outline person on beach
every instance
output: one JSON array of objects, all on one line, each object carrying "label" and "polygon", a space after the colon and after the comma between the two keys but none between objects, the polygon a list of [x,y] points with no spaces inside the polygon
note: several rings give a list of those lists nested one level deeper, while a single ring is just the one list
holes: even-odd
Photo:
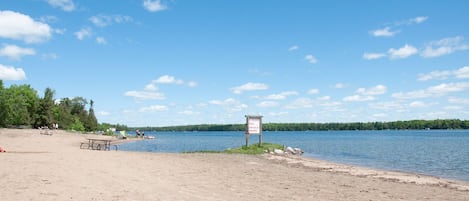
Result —
[{"label": "person on beach", "polygon": [[140,132],[138,128],[136,131],[136,137],[138,138],[140,136]]}]

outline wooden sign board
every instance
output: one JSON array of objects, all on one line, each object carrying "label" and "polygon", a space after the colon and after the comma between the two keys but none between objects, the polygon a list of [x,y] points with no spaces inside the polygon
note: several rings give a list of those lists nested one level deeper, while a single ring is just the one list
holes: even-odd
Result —
[{"label": "wooden sign board", "polygon": [[245,134],[246,146],[247,147],[249,143],[249,135],[254,134],[259,135],[259,146],[263,145],[262,144],[262,116],[246,115],[246,130]]},{"label": "wooden sign board", "polygon": [[261,122],[260,118],[248,118],[248,123],[247,125],[248,129],[248,133],[251,134],[261,134]]}]

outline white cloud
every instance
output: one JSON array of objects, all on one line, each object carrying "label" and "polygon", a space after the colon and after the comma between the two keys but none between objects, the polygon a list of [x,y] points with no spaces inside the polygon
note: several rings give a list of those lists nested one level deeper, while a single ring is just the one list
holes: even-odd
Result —
[{"label": "white cloud", "polygon": [[428,87],[427,89],[408,92],[405,93],[401,92],[392,94],[392,98],[393,97],[397,99],[416,99],[420,98],[437,97],[449,94],[449,93],[465,91],[465,90],[469,89],[469,82],[460,82],[458,83],[444,83],[439,85]]},{"label": "white cloud", "polygon": [[437,57],[453,53],[457,51],[462,51],[469,50],[469,44],[464,43],[464,38],[459,36],[457,37],[449,38],[445,38],[437,41],[433,41],[425,45],[426,46],[419,51],[417,48],[407,44],[399,49],[390,48],[387,53],[388,54],[382,53],[364,53],[363,56],[364,59],[369,60],[379,59],[384,57],[388,57],[391,59],[400,59],[409,57],[420,52],[420,56],[426,58]]},{"label": "white cloud", "polygon": [[390,59],[397,59],[406,58],[415,54],[417,54],[418,51],[417,48],[414,47],[410,45],[406,44],[405,46],[398,49],[397,50],[392,48],[391,49],[390,48],[388,52]]},{"label": "white cloud", "polygon": [[133,21],[132,17],[123,15],[96,15],[98,16],[93,16],[88,19],[95,25],[99,27],[103,27],[108,26],[114,23],[124,23]]},{"label": "white cloud", "polygon": [[93,24],[97,26],[102,27],[106,26],[112,23],[113,20],[112,19],[110,16],[99,15],[97,16],[93,16],[88,19],[93,23]]},{"label": "white cloud", "polygon": [[185,111],[178,112],[178,114],[187,115],[194,115],[201,114],[199,112],[195,112],[191,110],[183,110]]},{"label": "white cloud", "polygon": [[382,53],[364,53],[363,56],[364,59],[369,60],[379,59],[387,56],[386,54]]},{"label": "white cloud", "polygon": [[260,107],[274,107],[278,106],[278,102],[272,101],[265,101],[258,103],[257,106]]},{"label": "white cloud", "polygon": [[167,9],[167,6],[162,4],[160,0],[153,0],[155,1],[149,0],[144,0],[143,3],[144,8],[151,12],[155,12],[162,11]]},{"label": "white cloud", "polygon": [[394,22],[392,26],[387,26],[381,29],[378,29],[370,31],[370,33],[372,36],[379,37],[390,37],[395,36],[398,32],[399,34],[400,30],[391,30],[403,25],[408,25],[419,24],[427,20],[429,18],[425,16],[419,16],[414,18],[413,18],[397,22]]},{"label": "white cloud", "polygon": [[390,101],[386,102],[382,102],[372,103],[369,104],[370,108],[384,110],[402,110],[404,107],[400,102]]},{"label": "white cloud", "polygon": [[287,98],[288,96],[297,95],[298,95],[298,92],[292,91],[288,91],[286,92],[282,92],[278,94],[273,94],[269,95],[264,99],[273,100],[283,100]]},{"label": "white cloud", "polygon": [[409,106],[409,107],[414,108],[420,108],[427,107],[427,104],[423,103],[425,102],[419,101],[414,101],[410,103]]},{"label": "white cloud", "polygon": [[55,16],[48,15],[46,16],[41,16],[39,20],[44,23],[54,23],[60,21],[58,20],[60,19]]},{"label": "white cloud", "polygon": [[30,16],[15,12],[6,10],[8,11],[0,11],[0,37],[17,40],[21,40],[27,43],[38,43],[46,41],[50,39],[52,35],[52,29],[47,24],[33,20]]},{"label": "white cloud", "polygon": [[20,60],[22,56],[33,55],[37,54],[36,53],[34,49],[30,48],[25,48],[19,47],[15,45],[3,45],[5,46],[1,49],[0,50],[0,56],[5,56],[11,59],[18,60]]},{"label": "white cloud", "polygon": [[108,43],[106,41],[105,38],[101,37],[97,37],[96,40],[97,43],[100,44],[104,45]]},{"label": "white cloud", "polygon": [[149,83],[151,84],[146,85],[144,89],[144,90],[149,91],[157,91],[158,89],[158,87],[153,83]]},{"label": "white cloud", "polygon": [[[197,87],[198,83],[194,81],[190,81],[186,82],[184,80],[175,78],[174,76],[166,75],[162,75],[164,76],[160,76],[158,79],[152,80],[152,82],[146,87],[156,87],[156,84],[175,84],[180,85],[185,84],[189,87]],[[155,86],[150,86],[150,85],[154,85]],[[151,88],[150,89],[151,91]]]},{"label": "white cloud", "polygon": [[308,108],[312,108],[315,104],[316,106],[316,101],[314,99],[306,98],[299,98],[297,99],[285,107],[288,109],[295,109]]},{"label": "white cloud", "polygon": [[275,116],[273,117],[278,116],[283,116],[288,114],[288,112],[269,112],[268,115],[271,116]]},{"label": "white cloud", "polygon": [[361,88],[357,89],[356,93],[361,94],[366,96],[373,95],[380,95],[386,93],[387,89],[387,87],[383,85],[377,85],[377,86],[366,89],[365,88]]},{"label": "white cloud", "polygon": [[141,91],[128,91],[123,95],[133,97],[140,100],[161,100],[166,98],[164,94],[162,93],[157,92]]},{"label": "white cloud", "polygon": [[91,36],[92,34],[92,32],[90,28],[82,28],[82,29],[76,32],[75,33],[75,34],[77,38],[77,39],[82,40],[86,38]]},{"label": "white cloud", "polygon": [[[330,101],[332,97],[328,96],[325,96],[314,99],[308,98],[299,98],[295,100],[291,103],[285,106],[287,107],[284,108],[291,109],[300,109],[305,108],[322,107],[326,107],[330,109],[332,108],[330,107],[336,107],[340,105],[341,105],[341,103],[337,101]],[[334,108],[332,109],[336,109],[338,108]]]},{"label": "white cloud", "polygon": [[152,81],[153,83],[164,84],[183,84],[184,82],[183,80],[177,79],[173,76],[168,75],[164,75],[162,76],[157,79]]},{"label": "white cloud", "polygon": [[447,93],[463,91],[467,89],[469,89],[469,82],[461,82],[459,83],[449,83],[447,84],[445,83],[435,86],[430,87],[426,90],[430,93],[435,94],[447,94]]},{"label": "white cloud", "polygon": [[7,66],[0,64],[0,80],[24,80],[26,79],[26,75],[22,68],[16,68],[11,66]]},{"label": "white cloud", "polygon": [[317,60],[313,55],[309,54],[305,56],[305,61],[306,59],[309,63],[316,64],[317,62]]},{"label": "white cloud", "polygon": [[317,98],[317,100],[322,101],[327,101],[331,99],[331,97],[329,96],[325,96]]},{"label": "white cloud", "polygon": [[433,71],[427,74],[419,74],[418,82],[419,81],[426,81],[434,79],[443,80],[448,78],[453,73],[450,71]]},{"label": "white cloud", "polygon": [[367,89],[365,88],[358,88],[356,91],[357,95],[347,96],[342,99],[345,102],[357,102],[370,101],[375,100],[375,95],[380,95],[386,93],[387,89],[387,87],[383,85],[378,85]]},{"label": "white cloud", "polygon": [[62,35],[63,34],[66,32],[66,29],[54,29],[54,31],[53,29],[54,33]]},{"label": "white cloud", "polygon": [[373,114],[373,117],[379,118],[383,118],[389,116],[387,114],[383,113],[376,113],[378,114]]},{"label": "white cloud", "polygon": [[99,110],[98,115],[103,116],[107,116],[111,115],[111,113],[106,111],[100,111]]},{"label": "white cloud", "polygon": [[418,16],[416,17],[400,21],[394,23],[394,26],[401,26],[405,25],[408,26],[416,24],[418,24],[422,23],[428,19],[428,17],[426,16]]},{"label": "white cloud", "polygon": [[167,106],[161,105],[152,105],[148,107],[143,107],[139,109],[139,112],[158,112],[165,111],[169,110]]},{"label": "white cloud", "polygon": [[418,24],[423,22],[427,20],[429,18],[426,16],[420,16],[413,18],[409,20],[411,23],[415,23]]},{"label": "white cloud", "polygon": [[229,98],[225,100],[215,100],[209,101],[209,104],[221,106],[223,106],[227,112],[228,111],[230,113],[242,111],[244,109],[248,107],[246,104],[243,104],[237,100],[236,100],[232,98]]},{"label": "white cloud", "polygon": [[261,83],[252,83],[250,82],[243,85],[231,88],[231,91],[236,94],[240,94],[244,92],[245,91],[264,90],[265,90],[269,88],[268,85]]},{"label": "white cloud", "polygon": [[469,44],[465,44],[464,42],[464,38],[460,36],[457,37],[447,38],[445,38],[437,41],[433,41],[427,44],[423,51],[421,52],[421,56],[426,58],[433,57],[437,57],[452,53],[457,51],[461,51],[468,50],[469,48]]},{"label": "white cloud", "polygon": [[464,66],[466,67],[463,67],[455,71],[454,74],[457,77],[455,78],[466,79],[464,78],[469,78],[469,66]]},{"label": "white cloud", "polygon": [[465,98],[450,97],[449,99],[448,97],[448,102],[454,104],[469,104],[469,99]]},{"label": "white cloud", "polygon": [[69,11],[68,12],[75,10],[75,5],[73,1],[71,0],[47,0],[48,3],[54,7],[58,7],[65,11]]},{"label": "white cloud", "polygon": [[289,51],[295,51],[299,49],[299,46],[297,45],[293,45],[295,46],[291,46],[288,50]]},{"label": "white cloud", "polygon": [[431,96],[427,91],[423,90],[415,90],[417,91],[405,92],[406,93],[402,92],[394,93],[392,95],[393,98],[400,99],[412,99],[425,98]]},{"label": "white cloud", "polygon": [[454,111],[464,110],[464,108],[460,106],[445,106],[444,109],[447,110],[456,110]]},{"label": "white cloud", "polygon": [[367,60],[372,60],[388,57],[391,59],[399,59],[406,58],[413,55],[418,53],[418,49],[410,45],[406,44],[406,45],[398,49],[390,48],[387,53],[364,53],[362,57]]},{"label": "white cloud", "polygon": [[313,88],[309,90],[308,89],[308,94],[317,94],[321,91],[318,89]]},{"label": "white cloud", "polygon": [[370,32],[371,34],[372,35],[376,37],[391,37],[398,33],[400,31],[390,31],[390,27],[384,27],[386,28],[374,30]]},{"label": "white cloud", "polygon": [[426,81],[435,79],[439,80],[443,80],[447,79],[451,76],[455,76],[453,77],[460,79],[464,79],[469,78],[469,66],[465,66],[456,70],[450,71],[451,70],[439,71],[433,71],[429,73],[425,74],[419,74],[419,76],[418,80],[421,81]]},{"label": "white cloud", "polygon": [[346,102],[356,102],[371,101],[376,99],[372,96],[366,95],[351,95],[353,96],[348,96],[343,98],[343,101]]}]

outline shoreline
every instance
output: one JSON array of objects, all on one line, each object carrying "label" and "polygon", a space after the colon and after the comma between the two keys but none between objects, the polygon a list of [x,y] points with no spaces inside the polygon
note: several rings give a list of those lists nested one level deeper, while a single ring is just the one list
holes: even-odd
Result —
[{"label": "shoreline", "polygon": [[351,165],[322,160],[309,157],[296,156],[292,155],[282,155],[284,156],[269,154],[263,155],[266,159],[275,161],[292,166],[299,166],[317,171],[330,172],[343,174],[361,177],[374,178],[401,183],[409,183],[421,185],[427,185],[444,187],[469,192],[469,182],[461,180],[444,178],[430,175],[426,175],[417,173],[400,171],[378,169],[355,165]]},{"label": "shoreline", "polygon": [[269,155],[209,154],[198,153],[192,154],[113,151],[101,151],[80,149],[80,145],[89,135],[72,133],[59,130],[52,135],[41,135],[38,130],[30,130],[0,129],[0,146],[8,151],[0,154],[1,167],[0,172],[4,186],[0,189],[2,200],[211,200],[244,200],[248,199],[265,200],[447,200],[469,200],[469,183],[410,173],[378,170],[302,157]]}]

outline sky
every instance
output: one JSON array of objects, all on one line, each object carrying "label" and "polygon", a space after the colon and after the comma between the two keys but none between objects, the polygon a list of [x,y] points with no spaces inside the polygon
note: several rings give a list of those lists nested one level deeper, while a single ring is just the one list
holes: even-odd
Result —
[{"label": "sky", "polygon": [[263,122],[318,122],[364,122],[424,119],[469,119],[469,1],[389,0],[378,1],[298,0],[291,1],[273,0],[99,0],[2,0],[0,4],[0,78],[6,86],[28,84],[42,97],[46,87],[53,88],[56,99],[81,97],[94,101],[94,110],[100,123],[124,124],[130,126],[160,126],[206,124],[237,124],[245,122],[245,115],[263,115]]}]

